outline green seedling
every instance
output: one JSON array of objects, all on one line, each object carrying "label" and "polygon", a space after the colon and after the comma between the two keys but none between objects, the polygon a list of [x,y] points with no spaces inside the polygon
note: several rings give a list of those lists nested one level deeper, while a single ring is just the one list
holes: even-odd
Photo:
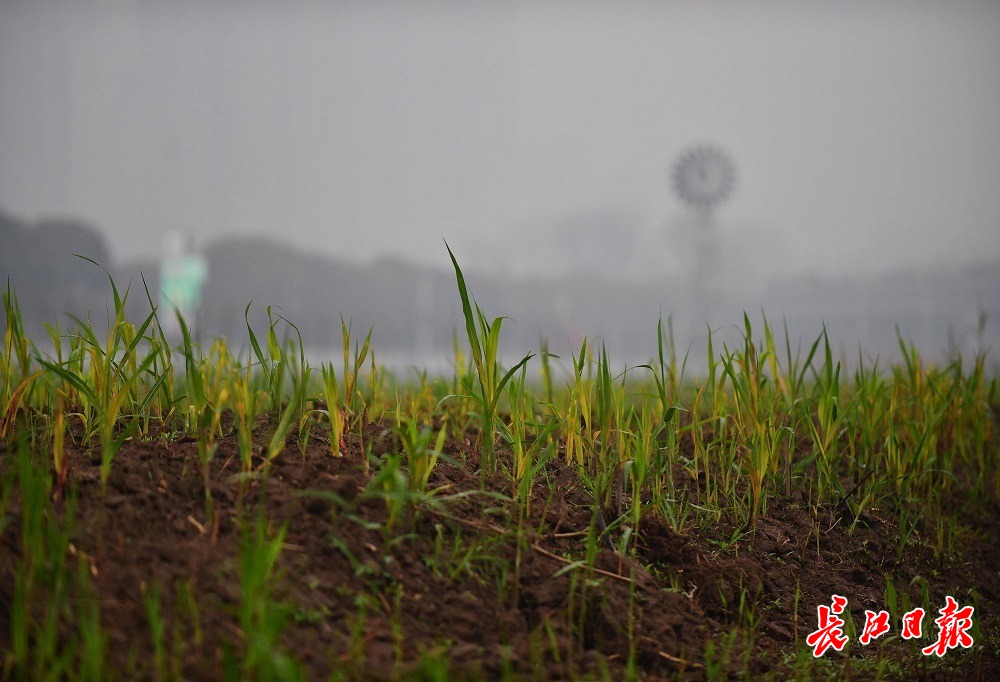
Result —
[{"label": "green seedling", "polygon": [[13,566],[13,590],[10,613],[10,645],[5,654],[3,664],[7,671],[12,671],[15,679],[60,679],[77,669],[92,674],[103,669],[106,640],[100,625],[99,614],[89,581],[89,565],[84,557],[79,557],[79,562],[69,560],[76,552],[72,545],[75,501],[71,496],[58,511],[51,503],[51,486],[46,467],[32,457],[26,441],[22,439],[18,445],[14,463],[21,500],[19,555]]},{"label": "green seedling", "polygon": [[3,302],[6,324],[3,339],[3,345],[0,349],[0,442],[6,441],[11,435],[17,414],[32,383],[40,375],[31,371],[30,343],[24,333],[23,323],[17,297],[8,280],[6,289],[3,294]]},{"label": "green seedling", "polygon": [[162,682],[168,679],[167,667],[166,636],[166,629],[161,607],[161,595],[159,585],[154,584],[146,588],[143,596],[143,600],[153,648],[153,678]]},{"label": "green seedling", "polygon": [[443,427],[439,430],[435,439],[433,431],[429,425],[419,425],[415,417],[401,418],[397,416],[396,432],[402,444],[408,469],[411,490],[422,496],[427,490],[427,484],[443,448],[447,434],[447,429]]},{"label": "green seedling", "polygon": [[[166,373],[155,378],[153,385],[142,390],[141,383],[159,356],[154,352],[140,357],[139,347],[156,314],[155,308],[137,328],[126,320],[125,305],[129,291],[121,296],[110,274],[104,270],[111,282],[114,299],[114,317],[109,319],[105,343],[101,343],[90,325],[75,317],[81,342],[81,354],[62,363],[52,362],[39,357],[39,362],[46,370],[73,387],[94,408],[101,447],[101,486],[105,488],[115,454],[139,425],[137,417],[155,397],[160,386],[166,379]],[[83,376],[70,368],[86,359],[89,367],[89,376]],[[123,429],[118,429],[122,412],[127,409],[127,420]],[[96,265],[90,258],[84,259]]]},{"label": "green seedling", "polygon": [[[341,401],[344,408],[352,418],[356,418],[365,412],[363,399],[358,390],[358,377],[371,350],[371,337],[374,328],[370,327],[364,340],[360,346],[355,341],[353,355],[351,351],[351,326],[341,318],[344,392]],[[374,357],[371,364],[373,376],[375,372]],[[376,382],[374,375],[371,381],[373,388]]]},{"label": "green seedling", "polygon": [[238,448],[242,465],[242,471],[246,474],[252,472],[254,451],[253,434],[254,426],[261,411],[266,392],[260,385],[259,376],[254,374],[252,370],[252,363],[248,363],[245,367],[234,367],[232,375],[230,391],[231,395],[238,441]]},{"label": "green seedling", "polygon": [[[282,316],[273,314],[271,305],[267,307],[268,325],[267,338],[268,356],[267,360],[248,320],[250,303],[245,310],[245,317],[251,348],[265,378],[273,416],[272,420],[273,426],[264,454],[264,461],[261,467],[265,467],[283,451],[288,437],[297,424],[302,428],[304,407],[307,401],[309,379],[311,371],[305,360],[301,335],[297,327]],[[286,349],[277,341],[276,326],[279,321],[284,321],[298,336],[298,344]],[[292,384],[287,404],[283,399],[286,380]],[[298,352],[297,364],[294,360],[296,348]]]},{"label": "green seedling", "polygon": [[212,346],[217,368],[213,382],[209,362],[202,358],[200,350],[192,342],[188,327],[178,311],[177,317],[182,333],[182,351],[184,359],[189,421],[189,429],[194,431],[197,444],[199,461],[202,471],[206,513],[209,522],[214,522],[214,508],[211,491],[210,467],[217,448],[216,438],[220,431],[220,423],[223,410],[230,396],[230,388],[221,379],[221,372],[228,370],[227,351],[219,343]]},{"label": "green seedling", "polygon": [[564,432],[565,454],[567,463],[582,467],[585,462],[584,445],[592,440],[592,403],[591,396],[592,380],[583,376],[584,368],[589,358],[586,338],[583,338],[578,356],[574,353],[572,361],[573,375],[566,406],[561,414]]},{"label": "green seedling", "polygon": [[279,639],[293,612],[291,607],[274,600],[273,585],[279,574],[278,562],[286,530],[284,526],[271,535],[263,518],[259,517],[253,522],[247,524],[242,533],[240,568],[240,598],[238,608],[238,619],[244,642],[244,655],[241,668],[243,679],[302,680],[302,672],[293,658],[279,648]]},{"label": "green seedling", "polygon": [[[467,336],[478,375],[479,391],[469,390],[482,412],[482,454],[481,465],[483,472],[493,472],[496,468],[495,445],[495,426],[497,406],[505,386],[515,373],[533,357],[532,353],[528,354],[501,376],[502,371],[498,363],[500,333],[503,317],[497,317],[491,323],[476,303],[474,313],[463,274],[450,248],[445,244],[454,267],[466,325]],[[467,388],[472,388],[470,383]]]},{"label": "green seedling", "polygon": [[550,438],[559,426],[559,421],[553,420],[543,423],[538,422],[539,417],[535,402],[527,396],[525,388],[525,370],[523,367],[517,378],[509,382],[507,388],[508,403],[510,408],[509,425],[502,422],[498,425],[504,439],[513,454],[513,473],[514,497],[518,502],[523,518],[530,515],[531,490],[534,479],[540,469],[548,460],[554,446],[554,441]]},{"label": "green seedling", "polygon": [[321,365],[321,372],[323,387],[323,393],[326,403],[326,408],[316,410],[316,413],[326,417],[330,425],[328,440],[331,454],[336,457],[342,456],[345,448],[344,439],[346,416],[346,408],[341,402],[335,370],[332,363]]}]

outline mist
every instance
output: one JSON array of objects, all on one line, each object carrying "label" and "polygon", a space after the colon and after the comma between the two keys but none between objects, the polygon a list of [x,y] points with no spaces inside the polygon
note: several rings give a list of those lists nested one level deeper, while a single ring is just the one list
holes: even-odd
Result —
[{"label": "mist", "polygon": [[[340,316],[374,332],[376,347],[418,364],[435,363],[450,352],[458,302],[444,240],[448,240],[487,313],[513,317],[506,342],[514,354],[535,349],[543,336],[564,354],[584,337],[601,338],[625,362],[640,362],[655,353],[657,319],[673,321],[679,350],[701,347],[707,328],[738,334],[744,317],[789,326],[792,341],[812,339],[826,327],[842,354],[893,355],[902,336],[934,357],[986,350],[1000,337],[1000,15],[992,2],[685,3],[123,2],[74,4],[18,1],[0,3],[0,263],[0,278],[12,280],[37,328],[63,311],[104,310],[103,272],[65,257],[79,240],[118,277],[158,288],[172,235],[181,235],[208,268],[196,320],[205,335],[245,333],[244,305],[280,305],[317,350],[338,342]],[[699,148],[719,149],[736,169],[732,192],[706,212],[683,200],[672,179],[682,155]],[[66,275],[60,292],[44,293],[38,280],[56,268]],[[76,226],[50,240],[53,224]]]}]

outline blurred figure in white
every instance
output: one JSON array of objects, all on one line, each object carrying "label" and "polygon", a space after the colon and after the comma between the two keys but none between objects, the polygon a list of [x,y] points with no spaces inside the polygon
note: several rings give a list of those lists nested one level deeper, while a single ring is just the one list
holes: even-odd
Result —
[{"label": "blurred figure in white", "polygon": [[161,263],[159,289],[160,309],[159,320],[166,334],[172,338],[180,338],[181,332],[178,313],[189,329],[193,328],[201,301],[202,287],[209,271],[206,259],[195,251],[193,239],[190,234],[176,231],[167,234],[164,241],[163,259]]}]

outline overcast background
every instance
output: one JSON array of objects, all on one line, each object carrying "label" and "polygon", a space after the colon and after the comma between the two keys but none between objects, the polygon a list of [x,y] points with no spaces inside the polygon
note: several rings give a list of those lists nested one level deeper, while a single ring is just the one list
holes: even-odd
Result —
[{"label": "overcast background", "polygon": [[[0,209],[28,222],[55,216],[82,220],[101,231],[116,262],[155,261],[168,231],[189,231],[203,248],[222,237],[257,235],[279,239],[314,256],[368,263],[389,256],[442,270],[449,266],[441,239],[445,236],[468,269],[498,277],[582,273],[641,282],[684,275],[692,260],[684,237],[690,215],[670,187],[670,166],[690,146],[707,142],[727,151],[739,169],[736,192],[714,217],[725,270],[739,287],[758,290],[793,277],[851,279],[877,287],[880,277],[946,270],[954,274],[963,323],[973,323],[1000,282],[1000,3],[994,2],[177,2],[0,2]],[[967,268],[978,268],[978,285],[960,279]],[[891,305],[879,322],[893,325]],[[940,327],[925,309],[924,326]]]}]

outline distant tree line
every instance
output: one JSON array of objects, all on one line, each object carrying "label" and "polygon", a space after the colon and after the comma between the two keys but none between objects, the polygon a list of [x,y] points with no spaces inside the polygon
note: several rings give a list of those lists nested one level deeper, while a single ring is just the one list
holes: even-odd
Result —
[{"label": "distant tree line", "polygon": [[16,293],[23,313],[27,330],[34,336],[44,333],[44,322],[53,323],[66,312],[82,317],[92,314],[103,319],[105,302],[111,299],[111,289],[107,276],[91,263],[73,254],[85,256],[107,267],[111,265],[111,257],[103,237],[97,229],[77,219],[44,219],[31,224],[0,210],[0,285],[6,290],[8,281]]},{"label": "distant tree line", "polygon": [[[888,273],[872,278],[797,278],[772,282],[762,294],[750,296],[738,290],[725,290],[714,309],[704,310],[690,280],[657,276],[631,283],[605,280],[600,273],[581,271],[552,278],[543,273],[506,277],[466,272],[470,290],[489,316],[507,315],[501,351],[513,357],[538,348],[541,337],[548,339],[550,349],[567,359],[585,335],[592,341],[605,340],[612,355],[631,363],[645,362],[655,354],[656,319],[673,318],[679,357],[690,351],[693,363],[703,354],[707,318],[717,342],[738,340],[744,310],[758,323],[762,309],[779,330],[787,322],[792,342],[815,338],[825,325],[838,350],[855,359],[860,345],[868,355],[892,356],[898,352],[896,329],[934,356],[946,355],[950,348],[980,349],[1000,343],[1000,265],[987,264],[930,271]],[[390,257],[361,265],[350,258],[303,251],[262,238],[228,237],[206,244],[202,253],[209,267],[200,310],[193,324],[202,342],[226,335],[237,347],[247,339],[244,309],[252,301],[249,320],[257,331],[265,329],[267,305],[298,327],[306,344],[318,352],[340,348],[342,316],[362,338],[372,325],[375,352],[405,364],[439,363],[451,356],[453,335],[461,322],[454,277],[443,251],[439,267],[429,267]],[[84,255],[111,271],[121,292],[130,287],[129,318],[141,321],[150,310],[141,277],[158,304],[159,259],[116,264],[99,230],[74,219],[48,219],[30,223],[0,211],[0,288],[9,281],[19,297],[28,333],[37,340],[45,337],[44,324],[59,321],[67,333],[74,325],[64,313],[91,317],[100,328],[113,295],[106,274],[97,266],[72,254]],[[981,314],[989,321],[985,327],[978,326]]]}]

